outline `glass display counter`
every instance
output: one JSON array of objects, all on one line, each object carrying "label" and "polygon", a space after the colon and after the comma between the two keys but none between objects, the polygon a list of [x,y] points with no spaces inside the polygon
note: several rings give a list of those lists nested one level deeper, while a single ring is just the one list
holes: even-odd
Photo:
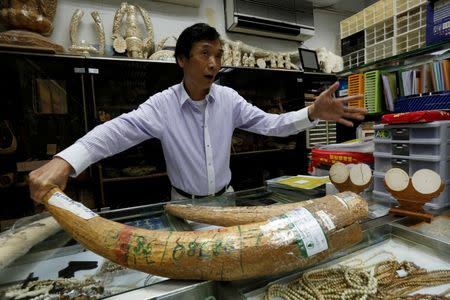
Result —
[{"label": "glass display counter", "polygon": [[[82,292],[90,299],[104,298],[117,299],[262,299],[270,286],[276,283],[286,283],[300,276],[304,270],[297,270],[292,273],[247,280],[228,282],[174,280],[127,269],[110,262],[90,251],[86,250],[63,232],[56,235],[35,246],[31,251],[0,272],[0,299],[17,299],[24,297],[39,299],[60,299],[61,295],[65,295],[67,299],[73,299]],[[440,268],[450,269],[450,243],[448,239],[429,234],[418,227],[410,226],[408,218],[398,218],[387,215],[388,207],[384,207],[381,203],[369,200],[370,218],[363,223],[364,233],[363,241],[352,247],[337,253],[313,268],[322,268],[353,260],[361,261],[378,253],[390,253],[398,259],[412,260],[428,266],[436,266],[440,264]],[[150,205],[100,212],[103,217],[134,226],[160,230],[202,230],[211,228],[211,225],[189,222],[165,214],[163,208],[164,202]],[[320,197],[324,194],[324,190],[316,190],[305,193],[261,187],[257,189],[243,191],[206,199],[183,201],[185,203],[220,206],[233,206],[266,205],[291,202]],[[442,292],[441,286],[439,290],[431,290],[432,294]],[[65,276],[72,279],[57,279]],[[450,288],[450,283],[443,287]]]}]

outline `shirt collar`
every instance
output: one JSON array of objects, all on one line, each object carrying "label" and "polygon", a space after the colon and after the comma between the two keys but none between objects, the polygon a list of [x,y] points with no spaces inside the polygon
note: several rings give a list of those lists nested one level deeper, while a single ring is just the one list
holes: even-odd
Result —
[{"label": "shirt collar", "polygon": [[[184,105],[190,97],[184,87],[183,80],[180,84],[181,94],[180,92],[179,102],[180,106]],[[217,88],[215,83],[214,82],[211,86],[209,93],[205,96],[206,101],[211,103],[215,101],[217,92]]]}]

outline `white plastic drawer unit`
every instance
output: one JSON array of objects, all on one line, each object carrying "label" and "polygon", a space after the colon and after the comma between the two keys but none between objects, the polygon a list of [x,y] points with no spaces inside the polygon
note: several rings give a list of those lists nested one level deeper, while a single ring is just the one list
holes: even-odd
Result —
[{"label": "white plastic drawer unit", "polygon": [[439,197],[424,206],[431,209],[440,209],[450,205],[450,125],[450,121],[435,121],[437,122],[408,124],[388,125],[382,124],[373,126],[375,130],[374,173],[374,187],[373,192],[375,197],[388,199],[393,202],[394,199],[386,190],[384,186],[384,175],[390,168],[401,168],[411,176],[417,171],[424,168],[433,170],[439,174],[445,183],[445,190]]},{"label": "white plastic drawer unit", "polygon": [[379,124],[374,126],[375,132],[375,138],[381,140],[387,141],[392,140],[392,141],[399,140],[411,140],[412,142],[416,141],[425,140],[430,141],[430,139],[445,140],[450,140],[450,121],[434,121],[436,122],[423,123],[403,124],[391,125]]},{"label": "white plastic drawer unit", "polygon": [[450,121],[435,121],[437,122],[423,123],[392,125],[386,125],[382,124],[374,126],[375,134],[374,143],[375,141],[375,152],[380,156],[386,155],[403,156],[417,159],[421,158],[427,160],[440,160],[445,161],[450,159]]},{"label": "white plastic drawer unit", "polygon": [[417,171],[424,168],[432,170],[438,173],[444,181],[450,179],[450,165],[448,159],[441,161],[440,156],[402,156],[389,154],[385,154],[374,152],[374,167],[376,172],[380,172],[384,173],[393,168],[398,168],[402,169],[411,176]]},{"label": "white plastic drawer unit", "polygon": [[[389,154],[401,156],[419,156],[423,155],[432,156],[437,156],[441,158],[441,152],[444,148],[441,144],[440,140],[436,140],[429,141],[427,140],[413,142],[407,141],[401,141],[399,140],[391,142],[379,141],[379,140],[375,142],[375,152],[382,154]],[[450,149],[450,142],[447,142],[446,149]],[[450,159],[450,157],[447,158]]]}]

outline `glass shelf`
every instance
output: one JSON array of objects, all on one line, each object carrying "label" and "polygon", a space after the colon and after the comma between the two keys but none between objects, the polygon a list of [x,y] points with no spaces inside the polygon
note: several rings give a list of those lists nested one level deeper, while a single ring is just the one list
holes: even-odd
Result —
[{"label": "glass shelf", "polygon": [[167,173],[165,172],[158,172],[160,173],[155,173],[147,175],[141,176],[120,177],[107,178],[103,178],[102,181],[106,183],[109,182],[129,181],[140,180],[149,179],[154,178],[167,176]]}]

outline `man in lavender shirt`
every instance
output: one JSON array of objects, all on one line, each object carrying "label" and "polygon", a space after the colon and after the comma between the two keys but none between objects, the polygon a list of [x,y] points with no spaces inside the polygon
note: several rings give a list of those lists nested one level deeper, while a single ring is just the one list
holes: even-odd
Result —
[{"label": "man in lavender shirt", "polygon": [[172,185],[172,199],[188,198],[222,194],[226,190],[231,179],[230,162],[230,152],[233,130],[237,128],[260,134],[281,137],[295,134],[318,123],[318,119],[335,121],[348,126],[354,125],[349,119],[363,120],[366,109],[349,108],[344,105],[346,101],[362,99],[362,95],[335,99],[333,96],[338,87],[338,83],[334,84],[320,95],[311,106],[297,111],[280,114],[269,114],[250,104],[235,91],[230,88],[214,84],[215,77],[220,69],[223,51],[218,32],[207,24],[199,23],[185,29],[181,34],[176,45],[175,56],[178,64],[183,70],[184,77],[182,82],[154,95],[134,110],[96,127],[69,147],[56,155],[49,163],[30,173],[30,189],[32,198],[39,202],[52,187],[57,186],[64,190],[69,176],[77,176],[90,165],[102,159],[125,150],[150,138],[158,138],[161,142],[165,158],[168,176]]}]

